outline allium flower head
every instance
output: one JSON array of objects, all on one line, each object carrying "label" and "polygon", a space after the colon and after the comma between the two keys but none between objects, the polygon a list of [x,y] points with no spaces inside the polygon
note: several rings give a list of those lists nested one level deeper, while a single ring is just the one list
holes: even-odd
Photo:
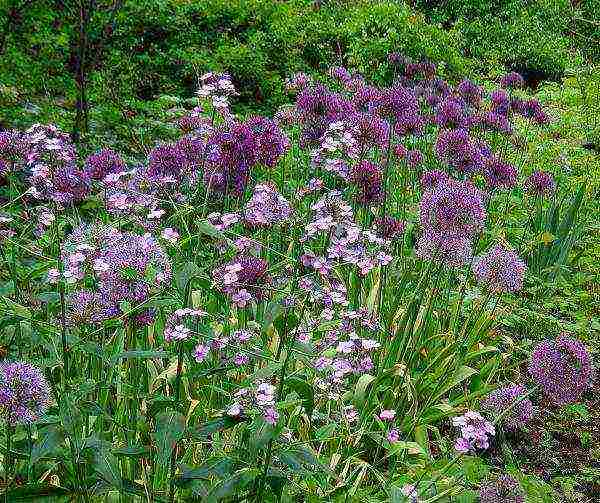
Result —
[{"label": "allium flower head", "polygon": [[485,159],[477,143],[471,137],[467,131],[463,129],[441,131],[435,143],[435,150],[436,154],[440,160],[445,162],[451,167],[461,174],[473,174],[481,171]]},{"label": "allium flower head", "polygon": [[358,190],[357,198],[360,203],[367,205],[380,201],[383,196],[383,174],[380,167],[369,161],[363,160],[353,167],[351,175],[351,180],[356,186]]},{"label": "allium flower head", "polygon": [[17,361],[0,363],[0,416],[9,424],[13,426],[20,424],[31,424],[36,422],[40,417],[44,415],[50,403],[50,389],[41,370],[32,364]]},{"label": "allium flower head", "polygon": [[473,253],[472,246],[469,238],[455,234],[442,234],[431,231],[425,231],[419,238],[417,244],[416,253],[419,258],[440,263],[447,267],[456,268],[461,267],[467,264],[471,261]]},{"label": "allium flower head", "polygon": [[486,217],[486,212],[481,193],[475,186],[468,182],[461,182],[453,180],[441,181],[433,187],[425,191],[420,202],[420,222],[427,231],[432,231],[439,234],[452,234],[471,238],[482,230]]},{"label": "allium flower head", "polygon": [[501,87],[507,89],[523,88],[525,84],[525,79],[518,73],[513,71],[506,74],[501,78],[500,83]]},{"label": "allium flower head", "polygon": [[435,117],[435,123],[443,128],[452,129],[463,128],[468,125],[467,117],[468,117],[465,101],[461,98],[456,96],[448,96],[436,106]]},{"label": "allium flower head", "polygon": [[377,107],[377,113],[383,117],[395,122],[402,118],[404,114],[419,110],[418,101],[413,91],[407,88],[400,86],[383,89]]},{"label": "allium flower head", "polygon": [[119,310],[115,303],[110,301],[106,296],[99,292],[84,289],[76,291],[69,295],[67,302],[67,312],[69,324],[76,326],[91,323],[98,323],[116,316],[119,314]]},{"label": "allium flower head", "polygon": [[26,138],[21,132],[14,130],[0,132],[0,176],[4,175],[9,171],[23,168],[28,149]]},{"label": "allium flower head", "polygon": [[468,79],[464,79],[457,87],[457,91],[460,97],[467,103],[472,106],[478,106],[483,96],[483,89],[479,86],[473,82]]},{"label": "allium flower head", "polygon": [[486,411],[498,417],[503,416],[501,424],[511,430],[516,430],[524,427],[533,418],[533,406],[531,400],[521,398],[527,393],[527,389],[521,385],[510,385],[491,392],[482,403],[482,408]]},{"label": "allium flower head", "polygon": [[389,215],[384,216],[384,217],[376,219],[374,223],[375,228],[378,236],[388,240],[393,239],[403,233],[406,227],[406,222],[395,218]]},{"label": "allium flower head", "polygon": [[245,125],[249,127],[254,134],[256,161],[261,164],[270,168],[274,167],[278,161],[290,147],[290,142],[285,134],[273,120],[265,117],[256,116],[250,118],[245,121]]},{"label": "allium flower head", "polygon": [[557,405],[569,404],[577,401],[589,387],[594,377],[594,373],[590,355],[585,346],[579,341],[561,335],[555,340],[546,340],[538,344],[532,353],[529,366],[529,373],[548,398]]},{"label": "allium flower head", "polygon": [[549,173],[542,171],[534,171],[527,179],[524,184],[525,190],[532,195],[537,196],[547,196],[552,194],[556,189],[556,184],[552,175]]},{"label": "allium flower head", "polygon": [[356,142],[359,149],[364,151],[373,146],[382,147],[387,144],[389,133],[389,124],[383,119],[377,115],[365,113],[358,113],[350,120],[353,126],[352,135]]},{"label": "allium flower head", "polygon": [[231,297],[231,298],[238,306],[243,307],[253,299],[260,301],[267,297],[267,293],[266,289],[271,281],[268,271],[268,264],[266,260],[247,254],[249,255],[241,255],[233,259],[229,262],[213,271],[213,278],[219,289]]},{"label": "allium flower head", "polygon": [[473,263],[472,270],[478,282],[487,288],[490,292],[498,294],[506,292],[513,293],[522,290],[524,274],[526,270],[526,265],[518,256],[515,252],[506,248],[501,245],[496,245],[484,254],[476,258]]},{"label": "allium flower head", "polygon": [[497,89],[492,92],[490,97],[491,103],[491,111],[497,114],[505,116],[510,112],[511,106],[511,101],[509,96],[503,89]]},{"label": "allium flower head", "polygon": [[287,200],[278,192],[275,187],[267,183],[256,185],[253,195],[246,205],[243,212],[245,221],[251,226],[268,227],[286,222],[290,217],[292,210],[291,206]]},{"label": "allium flower head", "polygon": [[150,176],[163,177],[172,177],[178,179],[186,168],[187,162],[187,157],[177,144],[165,144],[156,146],[150,153],[148,159],[148,173]]},{"label": "allium flower head", "polygon": [[479,491],[479,499],[480,503],[525,503],[525,494],[517,481],[509,475],[503,474],[498,477],[489,479],[482,484]]},{"label": "allium flower head", "polygon": [[126,166],[124,161],[117,153],[110,149],[103,149],[91,155],[86,159],[84,171],[91,180],[102,180],[106,175],[114,173],[119,173],[126,170]]}]

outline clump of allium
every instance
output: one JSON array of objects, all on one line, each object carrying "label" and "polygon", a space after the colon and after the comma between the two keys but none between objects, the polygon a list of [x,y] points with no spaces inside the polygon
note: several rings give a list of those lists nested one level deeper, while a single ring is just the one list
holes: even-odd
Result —
[{"label": "clump of allium", "polygon": [[9,425],[14,426],[18,424],[33,424],[44,415],[50,404],[51,391],[41,370],[32,364],[17,361],[0,363],[0,415]]},{"label": "clump of allium", "polygon": [[490,110],[494,113],[505,116],[508,115],[511,109],[511,100],[508,94],[503,89],[497,89],[491,92],[490,99]]},{"label": "clump of allium", "polygon": [[562,335],[555,340],[545,340],[538,344],[532,353],[528,370],[533,379],[541,388],[544,394],[556,405],[563,405],[576,402],[590,386],[594,376],[594,372],[589,352],[581,342]]},{"label": "clump of allium", "polygon": [[400,120],[405,114],[414,112],[419,110],[418,101],[412,90],[401,86],[394,86],[396,87],[386,88],[381,91],[380,99],[378,101],[376,112],[381,116],[388,119],[393,122]]},{"label": "clump of allium", "polygon": [[525,81],[523,77],[518,73],[513,71],[506,74],[501,78],[500,83],[501,87],[507,89],[512,89],[521,88],[525,86]]},{"label": "clump of allium", "polygon": [[409,136],[411,135],[416,136],[421,135],[425,126],[425,120],[418,109],[411,109],[409,108],[397,115],[395,123],[395,131],[398,136]]},{"label": "clump of allium", "polygon": [[538,124],[542,125],[547,123],[551,120],[548,116],[544,111],[540,103],[535,99],[531,99],[520,102],[519,106],[515,110],[523,116],[523,117],[531,119]]},{"label": "clump of allium", "polygon": [[388,240],[394,239],[404,232],[406,226],[406,222],[395,218],[389,215],[384,216],[375,220],[374,225],[378,236]]},{"label": "clump of allium", "polygon": [[369,161],[363,160],[354,166],[350,175],[351,181],[357,186],[357,198],[360,203],[366,205],[378,202],[383,198],[383,174],[380,167]]},{"label": "clump of allium", "polygon": [[451,234],[442,234],[431,231],[426,231],[422,233],[417,242],[416,254],[420,259],[434,261],[442,264],[447,267],[456,268],[461,267],[469,263],[472,259],[473,254],[472,245],[470,239],[461,235]]},{"label": "clump of allium", "polygon": [[420,179],[420,185],[424,190],[433,188],[441,182],[447,182],[450,178],[445,171],[437,170],[428,170],[423,173]]},{"label": "clump of allium", "polygon": [[537,170],[533,172],[526,180],[524,184],[525,190],[532,195],[537,196],[547,196],[552,194],[556,189],[556,184],[552,175],[546,172]]},{"label": "clump of allium", "polygon": [[271,280],[268,271],[268,264],[266,260],[248,254],[237,256],[229,262],[213,271],[213,278],[218,288],[229,296],[234,303],[239,307],[244,307],[253,300],[260,301],[267,297],[267,288]]},{"label": "clump of allium", "polygon": [[512,127],[507,116],[493,111],[488,111],[474,116],[473,125],[476,126],[485,131],[493,131],[505,134],[510,134],[512,131]]},{"label": "clump of allium", "polygon": [[208,131],[210,128],[210,119],[206,116],[202,114],[203,110],[201,106],[198,106],[191,110],[189,114],[179,118],[176,122],[177,126],[185,133],[190,133],[197,130],[204,132]]},{"label": "clump of allium", "polygon": [[478,282],[487,288],[490,292],[498,294],[507,292],[512,293],[522,290],[523,284],[523,280],[526,269],[526,265],[518,256],[515,252],[500,245],[494,245],[489,251],[475,259],[472,266],[473,272]]},{"label": "clump of allium", "polygon": [[481,192],[472,184],[468,182],[461,182],[451,179],[446,181],[441,181],[431,188],[425,191],[420,202],[420,222],[425,229],[436,233],[451,234],[472,238],[483,229],[486,216],[486,212]]},{"label": "clump of allium", "polygon": [[471,411],[467,411],[464,415],[456,417],[452,419],[452,424],[460,430],[461,436],[456,439],[455,448],[458,452],[463,453],[475,452],[478,449],[486,450],[489,446],[490,438],[495,435],[495,429],[493,425],[477,412]]},{"label": "clump of allium", "polygon": [[533,406],[531,401],[524,397],[527,393],[527,389],[521,385],[510,385],[491,392],[482,403],[482,408],[497,417],[502,417],[501,424],[511,430],[516,430],[524,427],[533,418]]},{"label": "clump of allium", "polygon": [[377,115],[365,113],[361,113],[355,115],[350,121],[352,125],[352,135],[357,144],[357,148],[363,153],[372,147],[376,147],[383,148],[387,143],[389,135],[389,123]]},{"label": "clump of allium", "polygon": [[117,153],[110,149],[103,149],[93,154],[92,154],[86,159],[85,164],[84,171],[91,180],[102,180],[106,175],[123,172],[127,169],[124,161]]},{"label": "clump of allium", "polygon": [[461,129],[441,131],[435,143],[435,150],[437,157],[461,174],[473,174],[481,171],[484,163],[484,158],[478,144],[473,139],[466,130]]},{"label": "clump of allium", "polygon": [[525,494],[517,481],[512,477],[504,473],[498,477],[492,478],[484,482],[479,491],[479,499],[480,503],[525,503]]},{"label": "clump of allium", "polygon": [[285,134],[273,120],[265,117],[256,116],[250,118],[245,121],[245,125],[249,127],[253,132],[255,137],[256,151],[256,162],[270,168],[274,167],[279,159],[290,149],[290,142]]},{"label": "clump of allium", "polygon": [[291,204],[277,191],[275,187],[267,183],[257,185],[251,198],[246,204],[243,213],[245,222],[251,226],[262,227],[268,227],[284,223],[289,219],[292,212]]}]

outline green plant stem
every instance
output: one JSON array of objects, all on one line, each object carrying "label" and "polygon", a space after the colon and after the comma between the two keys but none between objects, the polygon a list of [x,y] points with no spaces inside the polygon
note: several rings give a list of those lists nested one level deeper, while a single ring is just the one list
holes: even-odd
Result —
[{"label": "green plant stem", "polygon": [[[178,349],[177,369],[174,393],[174,401],[178,402],[180,398],[181,375],[182,369],[184,347],[182,342],[179,342]],[[173,503],[175,494],[175,487],[174,480],[176,467],[177,445],[175,445],[171,454],[170,465],[169,490],[169,502]]]}]

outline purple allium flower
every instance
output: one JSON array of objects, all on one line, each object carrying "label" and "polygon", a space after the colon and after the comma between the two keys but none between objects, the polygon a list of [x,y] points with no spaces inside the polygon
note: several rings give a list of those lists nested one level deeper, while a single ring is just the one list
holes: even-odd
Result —
[{"label": "purple allium flower", "polygon": [[499,132],[505,134],[509,134],[513,131],[508,118],[506,115],[499,114],[493,111],[488,111],[474,117],[474,124],[483,130]]},{"label": "purple allium flower", "polygon": [[209,152],[208,161],[204,175],[204,182],[210,190],[224,193],[228,190],[237,195],[242,194],[246,187],[251,170],[257,162],[257,144],[255,134],[247,124],[233,123],[214,132],[209,140],[207,148]]},{"label": "purple allium flower", "polygon": [[89,178],[93,180],[102,180],[107,175],[113,173],[119,173],[126,170],[126,166],[124,161],[117,153],[110,149],[103,149],[93,154],[92,154],[86,159],[84,171]]},{"label": "purple allium flower", "polygon": [[311,76],[307,74],[302,72],[298,72],[288,79],[286,80],[285,85],[287,92],[298,92],[302,91],[308,87],[313,81]]},{"label": "purple allium flower", "polygon": [[445,171],[435,170],[430,170],[423,173],[420,179],[420,185],[424,190],[433,188],[434,187],[441,182],[446,182],[450,179],[448,175]]},{"label": "purple allium flower", "polygon": [[177,310],[168,317],[165,324],[164,333],[165,341],[169,342],[185,340],[191,337],[192,332],[188,325],[199,322],[197,321],[207,314],[202,311],[189,308],[182,308]]},{"label": "purple allium flower", "polygon": [[394,428],[391,428],[388,432],[386,437],[387,439],[390,443],[394,443],[399,441],[400,437],[398,429]]},{"label": "purple allium flower", "polygon": [[291,217],[292,209],[288,201],[277,192],[276,188],[266,183],[257,185],[251,198],[246,205],[243,212],[246,223],[252,226],[263,227],[268,227],[286,222]]},{"label": "purple allium flower", "polygon": [[395,122],[399,120],[405,114],[419,109],[417,98],[412,90],[399,86],[382,89],[380,99],[377,106],[377,113],[383,117]]},{"label": "purple allium flower", "polygon": [[246,120],[244,124],[254,133],[256,145],[256,162],[270,168],[274,167],[278,161],[290,147],[290,142],[285,134],[273,120],[265,117],[255,116]]},{"label": "purple allium flower", "polygon": [[441,181],[433,187],[425,191],[420,201],[420,222],[426,230],[441,234],[450,234],[472,238],[483,229],[486,216],[486,212],[481,193],[475,186],[468,182],[461,182],[453,180]]},{"label": "purple allium flower", "polygon": [[362,151],[367,150],[373,146],[382,147],[387,144],[389,133],[389,124],[383,119],[376,115],[365,113],[359,113],[350,119],[353,127],[352,131],[352,135],[356,141],[358,149]]},{"label": "purple allium flower", "polygon": [[482,408],[488,412],[498,417],[505,414],[500,422],[507,428],[511,430],[516,430],[524,427],[533,418],[533,406],[531,401],[526,398],[520,398],[527,394],[527,389],[521,385],[510,385],[491,392],[482,403]]},{"label": "purple allium flower", "polygon": [[516,107],[516,111],[525,117],[533,120],[540,125],[547,124],[550,120],[546,113],[543,110],[541,105],[538,100],[534,99],[530,99],[519,103],[518,107]]},{"label": "purple allium flower", "polygon": [[473,272],[478,282],[484,286],[491,292],[497,294],[507,292],[513,293],[522,289],[523,285],[523,279],[526,269],[526,265],[518,256],[515,252],[506,248],[501,245],[496,245],[487,252],[474,260],[472,267]]},{"label": "purple allium flower", "polygon": [[279,414],[274,408],[270,407],[269,408],[265,410],[264,417],[265,422],[271,425],[275,425],[277,422],[279,418]]},{"label": "purple allium flower", "polygon": [[471,137],[467,131],[462,129],[446,130],[440,132],[435,144],[435,151],[439,159],[445,162],[451,167],[461,174],[473,174],[481,171],[484,163],[484,157],[477,143]]},{"label": "purple allium flower", "polygon": [[334,66],[329,69],[329,74],[333,79],[337,80],[342,83],[348,82],[352,78],[350,72],[346,68],[339,66]]},{"label": "purple allium flower", "polygon": [[443,128],[452,129],[463,128],[468,125],[467,118],[466,103],[462,98],[455,96],[448,96],[437,105],[435,113],[435,123]]},{"label": "purple allium flower", "polygon": [[67,302],[67,310],[69,323],[74,326],[90,323],[97,323],[109,319],[118,315],[119,311],[115,303],[110,301],[101,293],[83,289],[76,291],[69,295]]},{"label": "purple allium flower", "polygon": [[483,96],[483,89],[470,80],[465,78],[457,87],[457,91],[460,97],[467,103],[472,106],[478,106]]},{"label": "purple allium flower", "polygon": [[529,367],[529,373],[548,398],[557,405],[564,405],[578,401],[591,384],[594,376],[590,354],[584,345],[578,341],[562,335],[555,340],[544,340],[536,346],[531,356]]},{"label": "purple allium flower", "polygon": [[425,126],[425,121],[417,109],[407,109],[396,116],[395,129],[396,134],[402,137],[411,135],[416,136],[421,135]]},{"label": "purple allium flower", "polygon": [[471,261],[473,253],[470,240],[466,237],[454,234],[441,234],[431,231],[427,231],[422,233],[417,243],[416,255],[423,260],[429,260],[441,263],[448,267],[455,268],[464,266]]},{"label": "purple allium flower", "polygon": [[497,477],[489,479],[482,484],[479,491],[479,499],[480,503],[525,503],[525,494],[517,481],[512,477],[506,474]]},{"label": "purple allium flower", "polygon": [[407,58],[400,53],[398,52],[390,52],[387,57],[389,63],[396,66],[403,66],[408,62]]},{"label": "purple allium flower", "polygon": [[383,174],[381,168],[369,161],[365,160],[355,165],[352,170],[351,177],[351,181],[356,185],[358,193],[357,198],[360,203],[367,205],[378,202],[383,198]]},{"label": "purple allium flower", "polygon": [[495,435],[495,429],[493,425],[477,412],[471,411],[467,411],[464,415],[456,417],[452,419],[452,424],[456,427],[460,429],[461,435],[457,440],[455,444],[455,449],[459,452],[463,453],[474,452],[478,449],[487,449],[489,446],[489,438]]},{"label": "purple allium flower", "polygon": [[370,112],[376,107],[380,100],[383,92],[378,88],[367,84],[363,84],[358,87],[352,96],[351,99],[354,106],[358,111],[365,112]]},{"label": "purple allium flower", "polygon": [[509,96],[503,89],[497,89],[492,92],[490,96],[491,104],[491,111],[497,114],[507,116],[511,108],[511,101]]},{"label": "purple allium flower", "polygon": [[525,190],[532,195],[537,196],[547,196],[552,194],[556,189],[556,184],[552,175],[546,172],[537,170],[533,172],[526,180],[524,184]]},{"label": "purple allium flower", "polygon": [[503,161],[496,156],[492,156],[486,160],[483,171],[483,174],[490,190],[501,188],[512,188],[516,186],[518,172],[516,167]]},{"label": "purple allium flower", "polygon": [[36,422],[40,417],[44,415],[50,404],[50,389],[42,372],[39,368],[29,363],[16,361],[0,363],[0,416],[9,424],[13,426],[20,424],[31,424]]},{"label": "purple allium flower", "polygon": [[377,235],[385,239],[391,240],[395,238],[399,235],[403,233],[406,227],[406,222],[395,218],[389,215],[384,216],[384,217],[376,219],[374,223],[374,227],[376,228]]},{"label": "purple allium flower", "polygon": [[186,168],[187,162],[187,157],[178,144],[163,144],[155,147],[150,153],[148,159],[148,174],[153,177],[171,177],[178,179]]},{"label": "purple allium flower", "polygon": [[525,84],[525,79],[518,73],[513,71],[506,74],[501,78],[500,83],[501,87],[507,89],[523,88]]}]

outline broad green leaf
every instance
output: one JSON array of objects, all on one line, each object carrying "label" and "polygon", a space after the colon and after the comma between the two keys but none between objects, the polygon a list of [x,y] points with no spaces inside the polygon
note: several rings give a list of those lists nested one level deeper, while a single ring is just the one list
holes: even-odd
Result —
[{"label": "broad green leaf", "polygon": [[156,430],[154,436],[158,454],[158,462],[164,464],[168,463],[172,452],[176,445],[183,437],[185,429],[185,417],[180,413],[172,411],[168,411],[159,414],[156,418]]}]

